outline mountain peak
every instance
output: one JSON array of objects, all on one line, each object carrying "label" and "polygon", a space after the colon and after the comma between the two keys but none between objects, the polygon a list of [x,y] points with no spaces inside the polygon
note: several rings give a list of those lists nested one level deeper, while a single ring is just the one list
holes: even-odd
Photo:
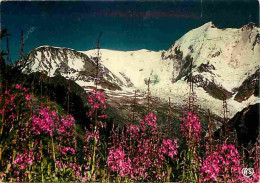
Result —
[{"label": "mountain peak", "polygon": [[216,27],[211,20],[210,22],[208,22],[201,26],[201,27],[206,26],[208,28],[216,28]]},{"label": "mountain peak", "polygon": [[243,28],[244,27],[252,29],[255,28],[259,28],[259,27],[256,23],[252,22],[249,22],[249,23],[241,27]]},{"label": "mountain peak", "polygon": [[54,50],[54,49],[58,50],[56,49],[60,50],[64,50],[65,49],[66,50],[77,51],[71,48],[63,47],[59,47],[48,45],[43,45],[38,47],[37,46],[34,50],[33,48],[34,51],[45,49]]},{"label": "mountain peak", "polygon": [[[220,83],[230,92],[235,88],[240,86],[242,81],[249,75],[253,73],[258,65],[260,54],[260,39],[259,30],[253,22],[246,25],[241,29],[230,28],[224,29],[217,29],[211,21],[201,26],[188,32],[179,39],[175,43],[164,55],[165,58],[175,58],[176,65],[180,67],[186,64],[188,57],[192,59],[196,72],[202,64],[209,66],[213,64],[215,69],[211,71],[213,73],[205,75],[204,79],[210,80],[215,79],[215,82]],[[226,78],[232,78],[232,81],[227,81]],[[178,71],[183,73],[183,68]],[[179,75],[177,72],[176,77]]]}]

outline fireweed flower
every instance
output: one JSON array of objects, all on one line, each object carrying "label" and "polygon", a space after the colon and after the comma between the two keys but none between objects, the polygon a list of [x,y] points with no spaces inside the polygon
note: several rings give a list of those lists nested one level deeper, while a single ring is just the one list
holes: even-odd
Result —
[{"label": "fireweed flower", "polygon": [[173,140],[167,139],[167,140],[165,139],[164,138],[161,146],[161,150],[164,155],[168,156],[173,159],[174,157],[175,156],[176,156],[178,152],[177,150],[178,146],[177,143],[177,139],[174,140],[174,144],[172,141]]},{"label": "fireweed flower", "polygon": [[[75,135],[74,131],[75,121],[72,116],[61,116],[54,110],[52,110],[48,107],[32,111],[31,104],[32,101],[27,89],[23,88],[22,85],[14,85],[10,90],[6,89],[5,93],[0,93],[0,118],[4,119],[5,125],[3,131],[5,133],[13,135],[8,137],[7,142],[8,142],[6,150],[1,152],[4,161],[3,167],[7,167],[8,164],[11,164],[8,174],[4,173],[2,181],[39,181],[39,164],[43,159],[50,160],[51,154],[55,153],[57,159],[62,162],[68,167],[69,162],[76,153],[75,142]],[[79,166],[74,164],[70,166],[74,171],[75,177],[80,177]],[[48,173],[50,175],[45,174],[44,177],[51,176],[55,176],[53,171],[50,169]],[[52,138],[55,152],[52,152],[51,146],[49,143]],[[51,162],[48,166],[54,166]],[[39,140],[44,138],[43,142]]]},{"label": "fireweed flower", "polygon": [[[72,130],[75,124],[75,121],[73,117],[70,115],[66,116],[68,117],[61,116],[59,122],[58,128],[58,132],[61,134],[64,133],[68,136],[70,136],[70,134],[71,128]],[[53,110],[52,112],[52,116],[54,116],[55,118],[56,114]]]},{"label": "fireweed flower", "polygon": [[54,124],[53,117],[50,113],[50,109],[48,108],[41,108],[39,112],[39,116],[35,114],[33,116],[32,130],[35,135],[46,134],[50,135],[48,136],[53,136],[53,130]]},{"label": "fireweed flower", "polygon": [[156,123],[157,119],[157,116],[155,114],[151,113],[148,114],[148,115],[144,117],[143,121],[141,121],[142,130],[145,131],[145,129],[150,128],[154,131],[158,130],[157,129],[157,121]]},{"label": "fireweed flower", "polygon": [[129,137],[132,139],[138,139],[140,131],[140,127],[137,125],[131,125],[127,124],[126,129],[127,134],[129,134]]},{"label": "fireweed flower", "polygon": [[[98,91],[95,87],[90,93],[89,91],[88,100],[90,104],[91,108],[88,115],[89,117],[93,117],[95,110],[100,109],[101,109],[101,113],[104,113],[104,109],[106,109],[105,99],[105,95],[103,91],[99,90]],[[104,118],[106,117],[106,115],[102,115],[99,117]]]},{"label": "fireweed flower", "polygon": [[[18,139],[24,139],[21,144],[17,145],[16,153],[14,157],[6,158],[9,163],[13,162],[9,172],[14,181],[26,181],[30,171],[37,178],[31,178],[34,182],[42,179],[35,172],[41,168],[39,162],[45,159],[49,161],[49,156],[53,153],[48,144],[45,144],[40,141],[40,135],[45,136],[52,137],[54,142],[56,159],[50,162],[50,173],[46,173],[47,167],[44,167],[44,177],[55,176],[62,178],[58,180],[73,180],[69,177],[76,177],[75,181],[92,181],[93,175],[89,175],[91,168],[91,163],[95,162],[94,171],[102,169],[101,165],[104,165],[105,161],[111,177],[118,176],[127,179],[118,179],[125,181],[129,180],[134,181],[165,181],[165,177],[168,175],[167,170],[170,161],[174,161],[178,153],[178,139],[169,139],[158,133],[157,119],[156,114],[150,113],[137,125],[127,124],[125,129],[117,133],[113,140],[113,143],[109,144],[107,149],[102,149],[102,134],[100,130],[103,124],[100,120],[86,132],[84,149],[87,155],[84,159],[84,163],[78,166],[79,161],[76,156],[75,133],[75,119],[71,116],[60,116],[57,111],[47,108],[40,109],[38,114],[33,114],[31,126],[32,134],[38,136],[30,144],[30,148],[28,148],[28,139],[19,134],[24,133],[26,128],[18,128],[17,139],[12,139],[12,143],[17,144]],[[238,151],[234,145],[226,143],[214,146],[212,151],[206,148],[205,157],[198,157],[202,160],[198,162],[199,182],[257,182],[259,179],[259,171],[255,170],[255,174],[249,178],[244,177],[241,173],[241,169],[245,167],[241,162]],[[1,108],[3,105],[5,110],[0,110],[0,115],[5,115],[7,120],[11,122],[10,128],[5,132],[12,132],[15,128],[15,119],[19,122],[16,115],[17,102],[22,98],[25,104],[29,103],[31,97],[21,85],[15,85],[12,87],[21,92],[13,92],[8,90],[0,96]],[[199,142],[201,135],[201,128],[199,119],[195,114],[188,112],[186,116],[182,118],[181,131],[187,141]],[[94,89],[90,94],[88,100],[91,106],[90,117],[92,117],[98,109],[97,117],[102,119],[108,117],[102,111],[106,108],[104,92]],[[101,161],[101,151],[109,151]],[[54,163],[58,169],[56,176],[53,170]],[[96,161],[93,159],[94,145],[95,144]],[[4,177],[3,173],[0,173],[0,177]],[[12,152],[10,147],[8,153]],[[5,178],[1,180],[11,180]]]},{"label": "fireweed flower", "polygon": [[21,89],[22,87],[22,85],[20,84],[16,84],[15,87],[15,89]]},{"label": "fireweed flower", "polygon": [[85,137],[85,143],[89,143],[91,141],[95,139],[96,135],[94,132],[90,132],[89,130],[86,130]]},{"label": "fireweed flower", "polygon": [[[178,153],[177,149],[178,147],[176,138],[173,143],[173,141],[169,139],[160,139],[157,130],[157,117],[153,113],[149,113],[140,123],[140,125],[133,125],[127,124],[125,134],[121,136],[115,135],[113,141],[112,147],[109,149],[109,153],[107,161],[108,166],[110,171],[121,177],[126,177],[132,180],[145,180],[149,181],[162,180],[165,175],[167,171],[166,168],[169,160],[174,159]],[[125,168],[121,169],[122,165]]]},{"label": "fireweed flower", "polygon": [[65,147],[61,149],[61,153],[64,155],[68,154],[66,153],[69,152],[74,155],[75,155],[75,149],[71,147]]},{"label": "fireweed flower", "polygon": [[200,182],[209,182],[213,181],[218,182],[226,182],[224,181],[233,182],[240,182],[244,180],[244,176],[241,174],[241,170],[243,166],[240,162],[240,157],[238,152],[234,145],[230,144],[223,144],[221,145],[216,145],[212,153],[208,151],[206,152],[206,156],[200,169],[200,178],[201,176]]},{"label": "fireweed flower", "polygon": [[25,152],[23,154],[19,153],[18,154],[14,160],[13,165],[15,166],[13,167],[18,167],[18,169],[20,169],[25,170],[27,165],[32,165],[34,160],[35,159],[32,151],[28,152],[26,149]]},{"label": "fireweed flower", "polygon": [[[17,121],[16,115],[17,115],[16,109],[17,110],[18,109],[17,107],[24,110],[25,109],[28,109],[29,108],[31,104],[30,99],[30,94],[29,94],[27,89],[23,87],[19,84],[15,85],[12,85],[10,89],[6,89],[4,93],[1,93],[0,98],[0,119],[1,117],[1,120],[3,115],[7,123],[12,123],[16,121]],[[28,114],[24,111],[23,112],[23,116],[27,115]],[[2,85],[0,85],[0,89],[2,90]],[[18,104],[19,102],[19,106]]]},{"label": "fireweed flower", "polygon": [[25,97],[28,102],[30,99],[30,95],[28,94],[26,94],[26,97]]},{"label": "fireweed flower", "polygon": [[189,141],[195,142],[199,142],[200,141],[201,133],[201,125],[199,119],[196,115],[191,112],[188,112],[187,115],[187,117],[183,117],[182,119],[182,123],[180,124],[180,128],[183,136]]},{"label": "fireweed flower", "polygon": [[[55,140],[59,142],[58,146],[60,147],[60,150],[63,155],[69,155],[67,154],[74,155],[75,155],[75,141],[76,143],[75,134],[75,119],[70,115],[66,116],[61,116],[57,119],[59,119],[55,125],[57,133],[55,137]],[[57,116],[57,114],[53,112],[53,116]]]},{"label": "fireweed flower", "polygon": [[118,172],[118,174],[122,177],[124,177],[130,174],[131,170],[131,161],[126,155],[124,151],[120,148],[117,149],[109,151],[107,163],[111,171]]}]

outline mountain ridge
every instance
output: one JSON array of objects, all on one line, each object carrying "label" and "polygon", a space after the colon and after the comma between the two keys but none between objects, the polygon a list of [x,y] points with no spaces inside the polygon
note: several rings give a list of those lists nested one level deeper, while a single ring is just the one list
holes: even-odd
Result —
[{"label": "mountain ridge", "polygon": [[[176,105],[182,105],[184,100],[188,98],[189,86],[186,82],[190,80],[190,74],[192,69],[192,79],[195,84],[195,90],[197,94],[198,101],[205,109],[210,108],[217,114],[221,116],[222,100],[227,100],[230,107],[230,116],[234,115],[237,111],[243,108],[244,104],[247,100],[238,102],[234,99],[237,90],[248,77],[255,73],[259,66],[256,58],[260,56],[259,35],[260,29],[253,24],[249,24],[239,29],[217,29],[212,22],[210,22],[188,32],[173,44],[168,50],[154,51],[143,49],[135,51],[120,51],[116,50],[100,49],[100,70],[99,75],[101,83],[107,83],[100,87],[107,90],[108,95],[114,91],[123,91],[132,93],[136,90],[145,94],[147,87],[147,82],[150,77],[150,82],[151,95],[167,100],[171,97]],[[97,50],[77,51],[72,49],[46,46],[42,46],[35,49],[36,57],[30,51],[26,57],[27,62],[32,63],[25,67],[24,72],[43,71],[47,72],[51,77],[54,73],[63,75],[65,78],[73,80],[85,89],[94,87],[95,60],[97,56]],[[58,59],[60,65],[52,68],[45,64],[46,68],[37,68],[37,59],[43,62],[57,62]],[[53,58],[47,57],[53,53],[47,53],[50,48],[57,51]],[[251,95],[244,98],[249,99],[251,97],[250,102],[254,101],[253,97],[259,101],[258,97]],[[37,49],[46,49],[39,58]],[[66,67],[73,73],[65,73]],[[70,57],[70,61],[62,67],[66,61]],[[252,36],[246,39],[248,35]],[[251,60],[250,64],[247,60]],[[33,69],[31,71],[27,68]],[[87,62],[88,64],[84,67]]]}]

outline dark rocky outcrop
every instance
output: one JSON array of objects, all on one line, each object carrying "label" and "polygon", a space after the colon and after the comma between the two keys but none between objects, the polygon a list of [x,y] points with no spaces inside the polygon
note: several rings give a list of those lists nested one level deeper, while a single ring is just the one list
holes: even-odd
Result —
[{"label": "dark rocky outcrop", "polygon": [[229,124],[233,126],[236,130],[239,143],[244,145],[246,146],[250,141],[253,145],[255,143],[257,138],[259,135],[259,108],[260,104],[258,102],[257,104],[251,105],[239,112],[231,119],[229,120]]},{"label": "dark rocky outcrop", "polygon": [[252,96],[252,95],[260,97],[259,96],[259,69],[257,69],[255,73],[250,76],[245,80],[243,82],[240,87],[236,90],[237,92],[234,99],[239,102],[245,101],[246,100]]},{"label": "dark rocky outcrop", "polygon": [[[259,136],[259,108],[260,104],[258,102],[257,104],[251,105],[245,108],[241,111],[237,113],[234,117],[230,119],[226,125],[221,127],[223,131],[224,128],[228,133],[232,133],[236,132],[239,144],[245,146],[243,147],[248,147],[249,144],[254,144]],[[218,139],[220,135],[220,130],[219,130],[215,132],[215,135]]]},{"label": "dark rocky outcrop", "polygon": [[[208,94],[215,98],[220,100],[224,100],[228,99],[232,97],[232,93],[228,91],[223,87],[218,85],[214,82],[214,80],[211,81],[206,78],[205,78],[201,75],[197,74],[199,75],[192,76],[193,83],[195,83],[198,87],[202,87]],[[188,81],[190,81],[190,78],[188,78]]]}]

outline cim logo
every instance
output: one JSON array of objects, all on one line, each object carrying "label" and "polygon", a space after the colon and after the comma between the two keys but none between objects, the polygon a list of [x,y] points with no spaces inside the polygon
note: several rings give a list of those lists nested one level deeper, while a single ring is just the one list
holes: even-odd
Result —
[{"label": "cim logo", "polygon": [[254,169],[252,168],[243,168],[242,170],[242,174],[247,177],[253,176],[254,172]]}]

